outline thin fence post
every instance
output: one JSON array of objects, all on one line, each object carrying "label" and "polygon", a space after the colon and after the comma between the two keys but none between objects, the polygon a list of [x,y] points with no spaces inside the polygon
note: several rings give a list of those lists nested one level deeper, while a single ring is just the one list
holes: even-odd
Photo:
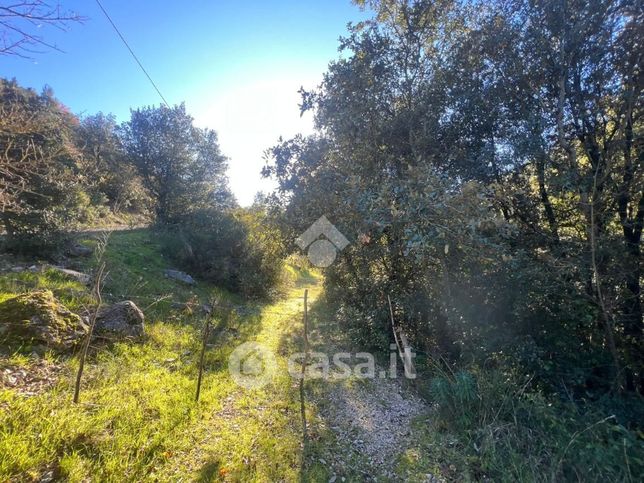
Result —
[{"label": "thin fence post", "polygon": [[403,367],[405,375],[408,378],[414,379],[415,384],[416,374],[415,367],[411,358],[411,347],[405,335],[401,330],[399,335],[395,325],[394,313],[390,297],[391,296],[387,295],[391,320],[392,328],[399,355],[403,363]]},{"label": "thin fence post", "polygon": [[198,378],[195,398],[195,402],[199,401],[201,385],[202,381],[204,360],[207,342],[209,331],[210,319],[210,315],[206,320],[203,332],[203,338],[201,352],[200,357]]},{"label": "thin fence post", "polygon": [[392,329],[396,345],[398,350],[399,355],[403,360],[402,349],[398,336],[396,329],[395,324],[394,314],[391,300],[389,295],[387,295]]},{"label": "thin fence post", "polygon": [[308,362],[309,349],[308,332],[308,309],[307,305],[308,289],[305,289],[304,296],[303,339],[304,337],[304,358],[302,359],[301,374],[299,388],[300,396],[301,414],[303,430],[303,438],[305,444],[308,439],[306,418],[305,405],[304,380],[305,376],[306,366]]},{"label": "thin fence post", "polygon": [[80,391],[85,362],[91,341],[98,316],[99,311],[102,305],[101,286],[103,275],[105,268],[105,263],[102,261],[96,274],[94,289],[97,299],[97,304],[92,314],[87,335],[83,345],[81,354],[75,383],[73,399],[73,404],[78,404],[80,397]]}]

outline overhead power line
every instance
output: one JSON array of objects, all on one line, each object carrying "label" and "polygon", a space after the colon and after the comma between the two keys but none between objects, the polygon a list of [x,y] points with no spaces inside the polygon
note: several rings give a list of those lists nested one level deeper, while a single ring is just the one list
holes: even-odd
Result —
[{"label": "overhead power line", "polygon": [[161,92],[132,49],[122,34],[117,27],[112,19],[99,0],[95,0],[101,10],[132,56],[145,75],[161,98],[164,104],[169,108],[169,104]]}]

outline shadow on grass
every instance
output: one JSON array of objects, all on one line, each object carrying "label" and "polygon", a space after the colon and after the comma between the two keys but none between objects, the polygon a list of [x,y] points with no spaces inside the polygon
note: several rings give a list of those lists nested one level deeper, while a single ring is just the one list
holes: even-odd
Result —
[{"label": "shadow on grass", "polygon": [[209,482],[221,480],[222,476],[220,472],[222,468],[220,461],[213,461],[208,463],[202,467],[196,481],[200,483],[209,483]]}]

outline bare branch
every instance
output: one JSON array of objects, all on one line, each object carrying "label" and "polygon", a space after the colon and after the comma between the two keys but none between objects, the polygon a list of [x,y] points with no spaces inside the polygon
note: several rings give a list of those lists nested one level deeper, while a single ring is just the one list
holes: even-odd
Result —
[{"label": "bare branch", "polygon": [[33,0],[18,2],[4,6],[0,5],[0,55],[12,55],[23,58],[30,59],[31,55],[41,53],[45,50],[54,50],[62,52],[56,45],[46,41],[42,35],[31,32],[32,29],[40,29],[44,26],[56,28],[63,31],[67,31],[71,23],[83,23],[86,19],[72,11],[63,10],[59,3],[52,4],[44,0]]}]

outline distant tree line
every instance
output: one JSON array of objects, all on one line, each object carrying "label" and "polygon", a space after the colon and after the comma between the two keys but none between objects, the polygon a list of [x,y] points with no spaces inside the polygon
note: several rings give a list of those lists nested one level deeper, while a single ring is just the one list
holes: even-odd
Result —
[{"label": "distant tree line", "polygon": [[[264,209],[243,210],[239,208],[228,186],[226,157],[222,154],[214,130],[197,128],[183,105],[150,107],[131,110],[131,119],[118,125],[113,116],[101,113],[80,117],[73,114],[55,98],[51,89],[47,87],[40,93],[22,87],[14,80],[0,79],[0,213],[5,234],[2,246],[5,250],[38,256],[55,257],[64,250],[74,231],[86,226],[120,223],[152,223],[163,235],[169,254],[182,266],[191,268],[193,274],[205,277],[251,295],[264,295],[278,280],[282,261],[267,250],[271,242],[251,245],[253,223],[248,217],[254,212],[259,218]],[[227,226],[231,233],[221,227]]]}]

